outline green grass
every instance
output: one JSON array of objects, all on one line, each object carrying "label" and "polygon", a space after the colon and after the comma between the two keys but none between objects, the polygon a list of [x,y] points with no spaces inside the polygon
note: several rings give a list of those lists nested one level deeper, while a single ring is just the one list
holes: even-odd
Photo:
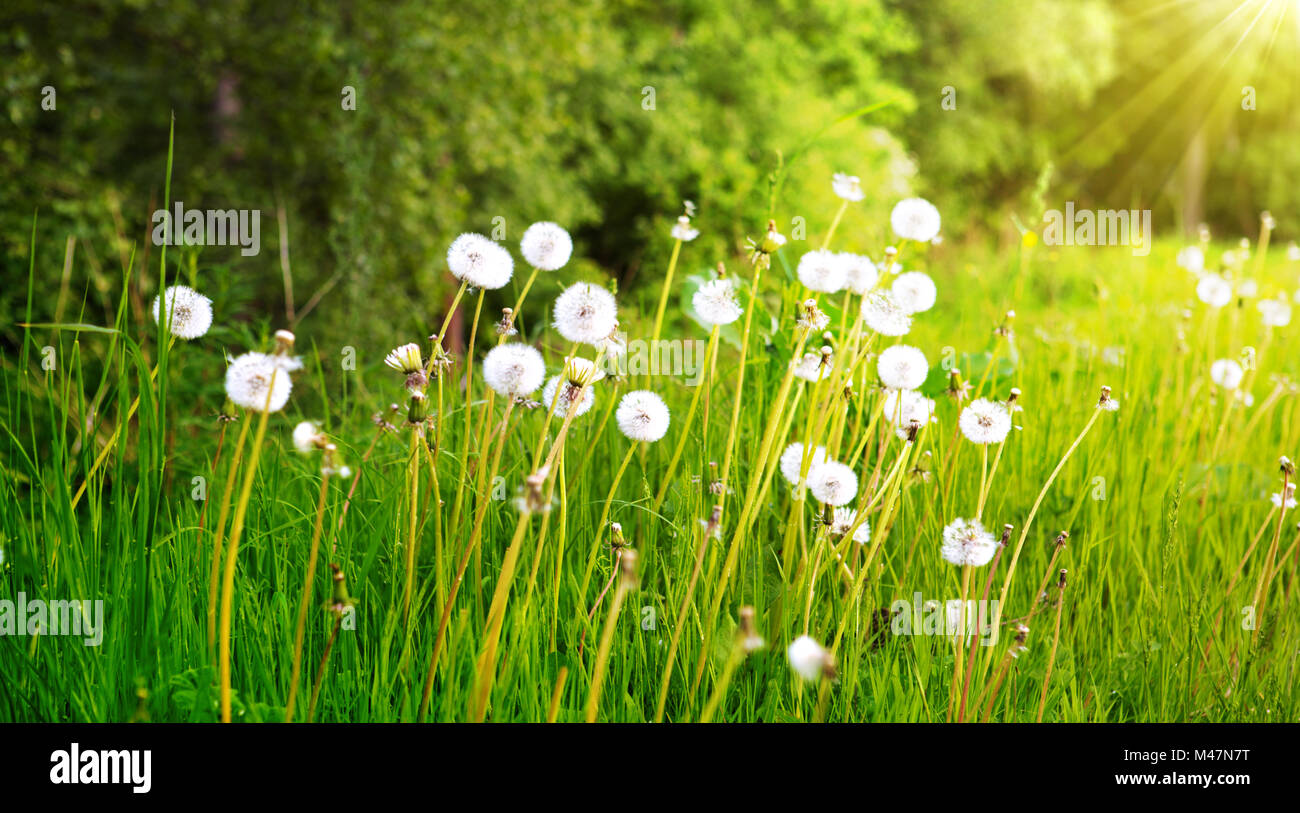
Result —
[{"label": "green grass", "polygon": [[[958,598],[962,573],[938,556],[943,525],[974,513],[980,482],[980,450],[964,440],[948,469],[959,405],[943,393],[948,358],[992,398],[1023,391],[983,516],[989,527],[1014,524],[1013,547],[1048,477],[1093,413],[1102,384],[1111,386],[1120,411],[1101,415],[1041,500],[1003,606],[1006,620],[1031,615],[1028,647],[990,691],[1013,636],[978,650],[970,707],[1005,722],[1044,721],[1297,720],[1293,654],[1300,628],[1293,606],[1295,522],[1279,520],[1266,495],[1279,489],[1278,457],[1298,449],[1300,400],[1273,376],[1298,374],[1284,327],[1268,338],[1250,299],[1214,311],[1194,299],[1195,277],[1173,265],[1174,243],[1140,259],[1121,249],[1030,249],[1005,255],[955,249],[907,250],[904,264],[933,274],[940,297],[904,340],[926,352],[938,411],[913,450],[931,475],[907,470],[887,534],[870,515],[879,551],[864,576],[860,602],[832,569],[819,574],[808,634],[827,646],[844,622],[834,684],[805,684],[790,670],[784,650],[804,627],[800,566],[816,559],[818,507],[758,470],[762,499],[748,489],[769,426],[778,452],[842,407],[810,408],[812,385],[795,379],[785,411],[772,415],[796,338],[796,259],[824,235],[782,249],[760,286],[720,538],[708,544],[689,611],[677,617],[715,499],[707,488],[730,431],[739,349],[726,340],[661,512],[650,510],[693,392],[678,375],[651,379],[674,412],[667,438],[634,454],[609,510],[639,557],[609,637],[608,669],[595,717],[607,721],[652,720],[671,636],[682,628],[664,718],[697,721],[716,694],[716,721],[944,721],[957,650],[942,636],[894,636],[871,621],[896,598]],[[0,720],[217,720],[219,684],[206,630],[213,525],[239,423],[228,424],[216,467],[224,350],[266,349],[269,330],[219,322],[209,336],[159,352],[160,331],[130,302],[145,270],[123,270],[118,311],[95,328],[86,312],[52,327],[56,286],[33,266],[23,347],[3,357],[0,448],[0,598],[104,599],[106,628],[99,648],[65,636],[0,636]],[[464,358],[442,379],[443,408],[429,429],[440,507],[426,465],[420,465],[415,592],[409,622],[403,620],[409,433],[401,411],[362,461],[377,431],[370,416],[403,397],[402,376],[379,363],[391,347],[426,337],[394,334],[389,346],[359,347],[357,370],[341,369],[337,349],[348,337],[312,335],[309,324],[296,332],[307,361],[285,413],[272,414],[239,552],[234,596],[232,701],[235,720],[283,720],[297,611],[320,488],[319,459],[297,455],[288,437],[298,420],[318,420],[361,480],[344,516],[347,479],[329,483],[295,718],[302,720],[332,624],[328,562],[340,565],[355,603],[355,629],[341,629],[332,648],[314,718],[323,721],[414,721],[444,601],[478,506],[486,500],[483,538],[455,602],[431,694],[428,720],[470,720],[489,608],[519,515],[512,500],[527,478],[546,409],[514,409],[497,482],[474,494],[486,390],[476,369],[469,398],[460,389]],[[495,660],[487,720],[545,721],[555,695],[558,721],[583,720],[599,646],[618,588],[607,530],[594,527],[629,443],[604,416],[618,394],[641,383],[597,382],[595,408],[575,421],[558,466],[554,510],[526,519]],[[1210,360],[1238,356],[1254,346],[1259,370],[1246,375],[1255,405],[1231,410],[1208,382]],[[861,367],[843,444],[845,457],[879,398],[870,362]],[[1241,627],[1278,527],[1283,531],[1258,633]],[[891,433],[872,433],[859,474],[888,470],[904,447]],[[633,339],[650,329],[658,290],[652,285],[619,313]],[[72,499],[137,394],[140,409],[75,508]],[[741,606],[752,606],[766,647],[732,660]],[[1297,268],[1275,256],[1256,276],[1263,296],[1295,288]],[[525,323],[525,338],[543,348],[552,374],[568,346],[536,316]],[[708,338],[678,307],[670,307],[666,339]],[[563,271],[543,274],[529,296],[536,309],[572,279]],[[166,273],[205,289],[201,268],[183,255]],[[1038,603],[1037,586],[1068,569],[1068,588]],[[752,527],[737,540],[737,523],[747,498],[755,497]],[[475,366],[490,343],[490,305],[485,308]],[[724,590],[719,576],[734,540],[737,566]],[[683,268],[705,268],[719,258],[693,256],[684,246]],[[1015,308],[1011,344],[992,331]],[[1070,538],[1050,570],[1054,538],[1064,529]],[[1237,565],[1257,536],[1259,542],[1230,592]],[[1010,550],[995,565],[994,593],[1005,576]],[[196,477],[206,477],[207,504],[192,497]],[[732,256],[731,273],[748,280],[753,269]],[[879,253],[842,235],[832,246]],[[594,548],[597,570],[584,592],[583,573]],[[467,484],[458,521],[451,524],[458,485]],[[876,495],[865,475],[855,506]],[[54,369],[41,368],[44,347],[56,347]],[[825,304],[838,334],[838,294]],[[849,211],[839,235],[862,229]],[[982,589],[989,567],[975,569],[973,584]],[[848,556],[854,574],[866,550]]]}]

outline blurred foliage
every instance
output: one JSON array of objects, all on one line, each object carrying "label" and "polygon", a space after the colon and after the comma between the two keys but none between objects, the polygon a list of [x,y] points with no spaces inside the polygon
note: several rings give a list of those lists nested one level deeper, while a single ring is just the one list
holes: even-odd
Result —
[{"label": "blurred foliage", "polygon": [[[515,246],[528,222],[550,218],[570,228],[577,244],[572,268],[541,280],[531,307],[540,309],[562,279],[612,277],[630,306],[659,279],[672,246],[667,232],[686,198],[697,203],[700,237],[683,254],[683,274],[701,274],[721,260],[732,262],[770,215],[800,252],[802,233],[821,235],[837,206],[828,181],[836,170],[859,175],[869,197],[849,212],[839,233],[845,248],[875,251],[888,236],[886,214],[895,199],[919,190],[940,205],[949,237],[982,225],[1006,231],[1008,209],[1035,218],[1034,181],[1055,162],[1062,192],[1100,199],[1128,188],[1149,192],[1171,173],[1147,159],[1122,128],[1093,132],[1119,87],[1136,94],[1154,73],[1128,70],[1153,56],[1128,28],[1148,39],[1161,18],[1136,17],[1127,0],[672,0],[448,2],[444,0],[271,3],[138,0],[9,1],[0,12],[0,52],[6,100],[0,118],[0,279],[0,337],[11,343],[23,308],[32,214],[39,210],[36,269],[41,288],[61,280],[68,235],[78,240],[66,283],[71,303],[87,294],[87,320],[105,322],[125,261],[136,251],[134,317],[143,321],[157,276],[157,248],[149,243],[150,214],[162,204],[169,116],[175,114],[176,160],[171,197],[191,208],[261,210],[261,253],[247,258],[226,246],[172,251],[202,289],[221,295],[219,314],[287,321],[277,213],[283,210],[296,306],[320,333],[346,325],[350,343],[426,335],[450,293],[444,250],[456,233],[475,229]],[[1236,184],[1217,182],[1216,212],[1239,218],[1240,202],[1258,194],[1284,205],[1299,193],[1277,171],[1285,129],[1276,111],[1255,137],[1269,152],[1232,153]],[[1119,157],[1123,178],[1108,177],[1097,168]],[[507,292],[487,297],[487,314],[511,298]],[[355,110],[344,109],[345,88],[355,88]],[[1180,40],[1165,37],[1159,54],[1172,53]],[[885,106],[857,118],[845,116],[879,102]],[[779,173],[782,188],[772,207],[772,183]],[[56,109],[42,109],[52,87]]]}]

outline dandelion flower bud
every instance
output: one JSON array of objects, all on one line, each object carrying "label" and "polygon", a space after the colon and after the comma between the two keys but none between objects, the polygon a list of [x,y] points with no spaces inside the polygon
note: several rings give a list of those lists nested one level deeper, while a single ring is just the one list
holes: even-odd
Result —
[{"label": "dandelion flower bud", "polygon": [[[857,519],[857,512],[850,508],[836,508],[833,513],[830,529],[832,534],[838,537],[843,537],[853,526]],[[853,534],[853,540],[860,544],[866,544],[870,539],[870,523],[864,519]]]},{"label": "dandelion flower bud", "polygon": [[199,338],[208,332],[213,322],[213,316],[210,299],[187,286],[177,285],[168,287],[161,298],[156,296],[153,301],[152,312],[155,323],[159,322],[161,315],[160,310],[161,300],[165,300],[167,324],[170,333],[177,338],[188,341]]},{"label": "dandelion flower bud", "polygon": [[814,472],[809,473],[808,486],[814,497],[820,502],[833,507],[843,506],[853,500],[857,493],[858,479],[853,470],[847,465],[833,461],[827,461],[816,468]]},{"label": "dandelion flower bud", "polygon": [[843,289],[847,281],[847,268],[840,254],[826,250],[814,250],[804,254],[798,263],[797,274],[801,282],[810,290],[825,293],[834,293]]},{"label": "dandelion flower bud", "polygon": [[1239,387],[1244,377],[1244,370],[1237,361],[1230,359],[1219,359],[1212,363],[1210,369],[1210,377],[1215,384],[1225,390],[1231,391]]},{"label": "dandelion flower bud", "polygon": [[739,302],[734,285],[730,280],[718,279],[705,282],[697,289],[692,298],[692,305],[699,320],[709,326],[726,325],[736,321],[744,312]]},{"label": "dandelion flower bud", "polygon": [[788,648],[787,655],[791,668],[806,681],[816,681],[823,677],[831,677],[834,673],[833,659],[830,653],[809,636],[803,635],[793,641]]},{"label": "dandelion flower bud", "polygon": [[896,300],[903,309],[913,314],[927,311],[934,306],[937,296],[937,291],[934,281],[927,275],[916,270],[899,275],[891,286],[891,290]]},{"label": "dandelion flower bud", "polygon": [[616,421],[623,434],[633,441],[655,442],[663,438],[669,428],[670,418],[669,410],[662,398],[656,393],[645,390],[628,392],[620,401],[615,414]]},{"label": "dandelion flower bud", "polygon": [[879,271],[873,262],[865,256],[849,253],[841,253],[840,258],[846,272],[845,287],[854,294],[860,296],[864,295],[876,285],[879,279]]},{"label": "dandelion flower bud", "polygon": [[[595,400],[594,392],[591,387],[576,383],[563,376],[556,375],[549,379],[544,387],[542,400],[548,409],[552,409],[555,415],[561,418],[567,417],[570,409],[574,410],[575,417],[580,416],[590,410]],[[581,398],[578,397],[581,389]]]},{"label": "dandelion flower bud", "polygon": [[934,205],[921,198],[909,198],[899,201],[894,207],[890,215],[891,226],[895,234],[901,238],[923,243],[931,241],[938,235],[941,225],[940,213]]},{"label": "dandelion flower bud", "polygon": [[598,346],[607,339],[617,326],[617,306],[613,295],[605,289],[590,283],[575,283],[560,294],[555,301],[552,309],[553,325],[567,341]]},{"label": "dandelion flower bud", "polygon": [[877,360],[877,373],[884,386],[898,390],[913,390],[919,388],[927,378],[929,370],[928,363],[922,351],[914,347],[906,345],[893,345],[881,352]]},{"label": "dandelion flower bud", "polygon": [[[782,475],[792,486],[799,482],[804,453],[804,444],[795,442],[789,445],[780,457],[779,466]],[[826,452],[824,447],[819,446],[814,449],[809,466],[809,479],[818,466],[826,461]]]},{"label": "dandelion flower bud", "polygon": [[863,298],[860,311],[864,323],[872,330],[882,336],[896,337],[906,335],[910,330],[912,322],[911,314],[900,304],[892,292],[877,290],[870,292]]},{"label": "dandelion flower bud", "polygon": [[292,434],[293,444],[299,453],[308,454],[320,447],[324,440],[315,422],[305,421],[296,425]]},{"label": "dandelion flower bud", "polygon": [[864,199],[865,194],[861,187],[860,177],[841,173],[835,173],[832,180],[832,187],[836,196],[848,202],[858,202]]},{"label": "dandelion flower bud", "polygon": [[292,388],[292,384],[288,372],[282,369],[272,356],[256,352],[248,352],[234,359],[227,369],[225,386],[228,398],[237,405],[247,410],[257,412],[277,412],[283,409],[287,402]]},{"label": "dandelion flower bud", "polygon": [[384,360],[385,365],[409,375],[423,368],[422,358],[420,348],[417,344],[409,343],[391,350]]},{"label": "dandelion flower bud", "polygon": [[1232,285],[1219,274],[1210,273],[1202,276],[1197,285],[1196,290],[1197,297],[1206,304],[1216,308],[1222,307],[1230,302],[1232,297]]},{"label": "dandelion flower bud", "polygon": [[985,530],[978,520],[957,519],[945,527],[942,533],[941,556],[953,565],[978,567],[988,564],[998,548],[998,543],[992,534]]},{"label": "dandelion flower bud", "polygon": [[541,354],[532,346],[519,343],[500,344],[488,352],[483,362],[483,376],[488,385],[499,395],[510,398],[524,397],[534,392],[542,385],[545,375],[545,366]]},{"label": "dandelion flower bud", "polygon": [[972,401],[962,412],[958,421],[960,430],[970,442],[981,445],[985,445],[1003,442],[1010,430],[1012,423],[1010,413],[1003,404],[983,398]]},{"label": "dandelion flower bud", "polygon": [[489,290],[502,289],[510,280],[513,273],[513,259],[508,250],[483,235],[475,233],[464,233],[457,237],[448,249],[447,256],[448,267],[454,277],[474,287]]},{"label": "dandelion flower bud", "polygon": [[523,234],[520,246],[521,252],[526,261],[539,270],[553,271],[562,268],[570,259],[573,247],[571,237],[565,229],[553,222],[544,221],[532,224]]}]

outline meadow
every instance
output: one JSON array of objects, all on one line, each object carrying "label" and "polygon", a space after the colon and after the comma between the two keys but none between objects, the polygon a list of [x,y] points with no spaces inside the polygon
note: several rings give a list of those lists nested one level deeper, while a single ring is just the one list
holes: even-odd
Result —
[{"label": "meadow", "polygon": [[[745,224],[753,239],[724,257],[696,254],[690,214],[661,213],[669,266],[644,275],[637,297],[568,275],[569,235],[553,223],[510,239],[458,238],[439,271],[458,293],[420,335],[393,335],[388,346],[352,346],[347,337],[282,330],[272,307],[236,324],[226,316],[208,267],[177,247],[123,265],[110,320],[61,286],[58,269],[29,267],[22,347],[3,350],[0,599],[103,600],[102,643],[15,625],[0,636],[0,719],[11,721],[1061,721],[1295,721],[1298,619],[1291,603],[1300,541],[1290,499],[1300,420],[1294,356],[1287,354],[1291,298],[1300,280],[1297,252],[1270,246],[1268,217],[1257,235],[1157,241],[1153,251],[1041,244],[1032,230],[1003,251],[939,244],[939,216],[913,198],[898,204],[891,224],[865,222],[855,180],[836,176],[837,209],[807,214],[807,235],[788,235],[792,203],[774,200],[771,222]],[[462,318],[469,351],[451,352],[451,310]],[[975,601],[970,618],[947,605]],[[646,364],[660,346],[668,365]]]}]

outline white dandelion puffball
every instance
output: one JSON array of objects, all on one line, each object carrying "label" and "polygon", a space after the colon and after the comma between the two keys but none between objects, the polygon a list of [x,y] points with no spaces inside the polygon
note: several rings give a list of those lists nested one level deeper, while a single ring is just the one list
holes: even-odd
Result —
[{"label": "white dandelion puffball", "polygon": [[803,635],[793,641],[788,648],[787,656],[792,669],[806,681],[817,681],[827,672],[827,668],[830,664],[830,653],[809,636]]},{"label": "white dandelion puffball", "polygon": [[1252,279],[1245,279],[1240,281],[1238,288],[1239,295],[1245,298],[1253,298],[1258,295],[1258,284],[1256,280]]},{"label": "white dandelion puffball", "polygon": [[1202,276],[1197,285],[1196,290],[1197,297],[1203,302],[1215,308],[1222,307],[1232,299],[1232,288],[1230,283],[1218,274],[1210,273]]},{"label": "white dandelion puffball", "polygon": [[[556,375],[548,380],[543,391],[543,402],[548,409],[553,409],[554,414],[561,418],[566,418],[571,407],[574,411],[574,417],[583,415],[594,405],[595,399],[593,388],[589,385],[581,387],[582,391],[582,396],[580,400],[576,400],[580,385],[563,376]],[[560,393],[558,399],[553,408],[552,404],[556,399],[557,389]]]},{"label": "white dandelion puffball", "polygon": [[499,395],[510,398],[524,397],[534,392],[542,385],[545,375],[545,365],[540,352],[532,346],[519,343],[500,344],[489,351],[483,361],[483,376],[488,385]]},{"label": "white dandelion puffball", "polygon": [[900,305],[895,296],[889,291],[876,290],[870,292],[863,298],[860,310],[863,321],[873,331],[882,336],[896,337],[906,335],[911,329],[912,315]]},{"label": "white dandelion puffball", "polygon": [[940,213],[934,205],[921,198],[909,198],[899,201],[893,208],[890,218],[892,228],[895,234],[901,238],[923,243],[931,241],[938,235],[941,225]]},{"label": "white dandelion puffball", "polygon": [[815,250],[806,253],[800,258],[797,268],[798,279],[810,290],[825,293],[834,293],[844,288],[847,280],[847,272],[846,267],[839,254],[826,250]]},{"label": "white dandelion puffball", "polygon": [[[780,457],[779,466],[782,475],[790,484],[794,485],[798,483],[804,456],[804,444],[796,442],[789,445]],[[808,479],[812,479],[812,473],[822,464],[826,461],[826,452],[823,446],[816,446],[813,451],[809,465]]]},{"label": "white dandelion puffball", "polygon": [[[187,341],[199,338],[208,332],[213,322],[211,300],[191,288],[181,285],[167,287],[161,300],[165,298],[169,332],[175,337]],[[152,312],[155,323],[160,321],[160,297],[156,296],[153,301]]]},{"label": "white dandelion puffball", "polygon": [[953,565],[979,567],[988,564],[996,552],[998,545],[996,538],[984,528],[978,520],[957,519],[945,527],[942,533],[942,543],[941,554],[944,559]]},{"label": "white dandelion puffball", "polygon": [[620,401],[615,414],[616,421],[623,434],[633,441],[656,442],[664,437],[669,427],[670,421],[669,410],[662,398],[652,391],[641,390],[627,393]]},{"label": "white dandelion puffball", "polygon": [[716,279],[707,281],[698,288],[692,298],[692,305],[699,320],[710,326],[730,324],[738,319],[743,313],[735,288],[730,280]]},{"label": "white dandelion puffball", "polygon": [[597,346],[608,338],[617,326],[617,307],[614,296],[607,290],[591,283],[579,282],[565,289],[555,301],[552,309],[553,325],[567,341]]},{"label": "white dandelion puffball", "polygon": [[274,357],[258,352],[248,352],[234,359],[227,369],[225,384],[227,395],[232,402],[245,409],[256,412],[277,412],[283,409],[291,393],[292,385],[288,371],[284,370]]},{"label": "white dandelion puffball", "polygon": [[297,451],[303,454],[308,454],[316,449],[316,441],[320,434],[316,423],[305,421],[296,425],[292,434],[292,441]]},{"label": "white dandelion puffball", "polygon": [[1265,299],[1258,302],[1256,306],[1261,315],[1261,322],[1267,327],[1284,327],[1289,324],[1292,315],[1291,308],[1284,298],[1279,297],[1278,299]]},{"label": "white dandelion puffball", "polygon": [[1237,361],[1230,359],[1219,359],[1212,363],[1210,369],[1210,377],[1215,384],[1223,389],[1231,391],[1239,387],[1244,377],[1244,371],[1242,367]]},{"label": "white dandelion puffball", "polygon": [[699,235],[699,231],[691,226],[690,216],[682,215],[678,219],[671,230],[671,236],[676,239],[684,242],[688,242],[695,239]]},{"label": "white dandelion puffball", "polygon": [[973,401],[963,410],[959,418],[959,427],[961,431],[970,442],[981,445],[987,445],[1004,441],[1012,426],[1011,416],[1004,404],[987,399],[981,398]]},{"label": "white dandelion puffball", "polygon": [[855,295],[862,296],[875,287],[879,279],[879,272],[875,264],[866,256],[849,253],[840,253],[840,259],[845,268],[846,276],[845,287]]},{"label": "white dandelion puffball", "polygon": [[891,291],[901,307],[913,314],[927,311],[933,307],[937,298],[937,291],[934,281],[924,272],[913,271],[901,274],[896,278],[891,286]]},{"label": "white dandelion puffball", "polygon": [[819,353],[807,352],[795,366],[794,375],[802,380],[814,383],[830,377],[832,362],[823,363],[823,356]]},{"label": "white dandelion puffball", "polygon": [[922,426],[930,422],[935,410],[934,401],[913,390],[890,390],[885,395],[882,406],[886,418],[897,427],[899,437],[906,437],[905,429],[914,422]]},{"label": "white dandelion puffball", "polygon": [[820,502],[835,507],[845,505],[855,498],[858,487],[858,479],[854,471],[847,465],[833,461],[825,461],[809,474],[807,485],[815,498]]},{"label": "white dandelion puffball", "polygon": [[1201,249],[1197,246],[1187,246],[1179,251],[1176,257],[1176,264],[1185,270],[1194,273],[1201,273],[1204,269],[1204,255]]},{"label": "white dandelion puffball", "polygon": [[893,345],[882,351],[877,359],[877,373],[883,385],[888,388],[896,390],[913,390],[919,388],[927,378],[929,370],[928,363],[922,351],[914,347],[906,345]]},{"label": "white dandelion puffball", "polygon": [[502,289],[510,280],[513,273],[513,259],[509,251],[491,239],[476,233],[464,233],[457,237],[448,249],[447,256],[448,266],[454,277],[474,287],[489,290]]},{"label": "white dandelion puffball", "polygon": [[835,195],[848,202],[858,202],[864,199],[865,195],[861,187],[860,177],[841,173],[835,173],[832,180],[832,187]]},{"label": "white dandelion puffball", "polygon": [[[857,520],[857,512],[850,508],[835,508],[832,517],[831,532],[839,537],[843,537]],[[868,521],[864,519],[862,523],[853,534],[853,540],[860,544],[865,544],[870,541],[870,526]]]},{"label": "white dandelion puffball", "polygon": [[536,268],[547,271],[553,271],[562,268],[570,259],[573,247],[571,237],[565,229],[553,222],[545,221],[532,224],[524,233],[520,245],[521,252],[526,261]]}]

